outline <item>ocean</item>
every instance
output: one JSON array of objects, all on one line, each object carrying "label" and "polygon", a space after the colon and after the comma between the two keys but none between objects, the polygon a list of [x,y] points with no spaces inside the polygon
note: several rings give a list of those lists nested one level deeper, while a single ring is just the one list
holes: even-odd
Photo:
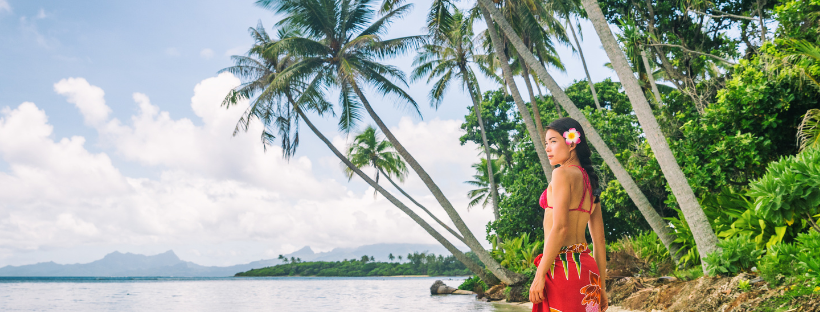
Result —
[{"label": "ocean", "polygon": [[473,295],[430,295],[429,288],[438,278],[449,286],[457,287],[466,277],[357,277],[353,278],[337,277],[203,278],[143,277],[127,278],[111,277],[0,277],[0,311],[277,311],[423,311],[427,312],[448,311],[478,311],[519,312],[528,310],[521,307],[477,301]]}]

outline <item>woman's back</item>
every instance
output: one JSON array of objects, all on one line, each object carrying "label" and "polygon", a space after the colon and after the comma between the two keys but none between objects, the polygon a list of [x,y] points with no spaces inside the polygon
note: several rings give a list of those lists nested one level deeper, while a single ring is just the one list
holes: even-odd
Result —
[{"label": "woman's back", "polygon": [[[555,171],[562,170],[568,176],[570,191],[570,197],[569,210],[567,216],[567,233],[562,246],[567,246],[580,243],[586,243],[585,231],[592,212],[597,206],[591,199],[592,193],[588,182],[588,178],[584,169],[578,166],[569,166],[556,169]],[[541,206],[545,209],[544,227],[545,233],[549,233],[553,226],[554,220],[553,216],[554,208],[549,206],[549,202],[556,202],[552,192],[552,185],[549,185],[542,196]]]}]

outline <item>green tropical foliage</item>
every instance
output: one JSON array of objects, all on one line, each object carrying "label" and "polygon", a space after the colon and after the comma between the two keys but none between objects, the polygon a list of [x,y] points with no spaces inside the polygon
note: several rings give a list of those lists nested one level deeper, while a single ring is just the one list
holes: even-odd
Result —
[{"label": "green tropical foliage", "polygon": [[721,240],[718,244],[721,250],[708,255],[703,260],[709,264],[709,275],[726,274],[736,274],[740,272],[747,271],[753,267],[759,257],[766,251],[756,249],[756,244],[746,235],[739,235],[732,238]]},{"label": "green tropical foliage", "polygon": [[797,155],[786,157],[778,161],[769,163],[766,174],[759,179],[754,181],[750,185],[749,195],[755,198],[755,212],[765,219],[777,225],[791,224],[800,218],[808,221],[816,231],[820,232],[820,228],[815,222],[815,215],[820,214],[820,149],[809,149]]},{"label": "green tropical foliage", "polygon": [[503,265],[516,272],[522,273],[527,270],[535,267],[533,261],[537,255],[541,253],[544,243],[542,239],[532,239],[526,233],[518,237],[505,240],[493,250],[492,255]]}]

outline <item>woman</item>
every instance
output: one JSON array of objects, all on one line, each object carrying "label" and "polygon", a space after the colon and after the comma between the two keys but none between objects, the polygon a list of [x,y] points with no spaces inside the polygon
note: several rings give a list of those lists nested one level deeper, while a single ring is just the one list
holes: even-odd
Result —
[{"label": "woman", "polygon": [[[553,171],[551,183],[541,196],[540,204],[545,210],[543,222],[545,240],[543,254],[536,257],[535,262],[537,269],[535,277],[530,289],[530,300],[533,304],[533,311],[551,312],[598,311],[606,311],[608,304],[605,290],[606,266],[605,244],[602,214],[597,193],[599,189],[598,178],[591,165],[591,152],[581,125],[572,118],[561,118],[551,123],[547,128],[545,139],[545,147],[551,166],[561,165]],[[585,224],[589,229],[594,248],[590,252],[585,237]]]}]

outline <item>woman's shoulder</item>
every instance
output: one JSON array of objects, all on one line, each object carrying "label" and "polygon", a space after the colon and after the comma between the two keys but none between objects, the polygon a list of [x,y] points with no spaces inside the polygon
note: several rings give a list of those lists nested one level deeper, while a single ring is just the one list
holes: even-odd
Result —
[{"label": "woman's shoulder", "polygon": [[582,173],[579,169],[572,166],[563,166],[565,167],[560,167],[553,170],[552,176],[552,180],[564,183],[572,182],[576,180],[579,180],[583,178]]}]

